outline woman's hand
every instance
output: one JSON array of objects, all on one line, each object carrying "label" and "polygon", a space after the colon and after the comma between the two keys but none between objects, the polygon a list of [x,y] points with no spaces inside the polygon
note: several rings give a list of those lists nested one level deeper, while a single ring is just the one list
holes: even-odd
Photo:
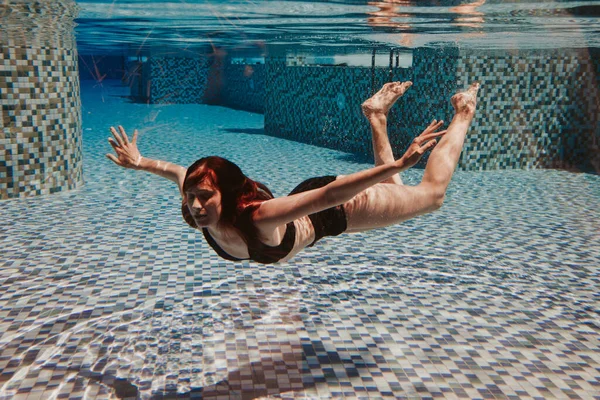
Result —
[{"label": "woman's hand", "polygon": [[418,136],[414,139],[403,156],[397,161],[402,167],[403,169],[407,169],[415,165],[421,158],[425,152],[432,150],[438,142],[434,138],[445,135],[447,130],[436,132],[436,130],[442,126],[443,121],[439,121],[433,120],[431,124]]},{"label": "woman's hand", "polygon": [[115,138],[108,138],[109,142],[114,149],[117,155],[109,154],[105,156],[118,165],[126,168],[137,169],[139,168],[142,157],[137,147],[137,139],[138,131],[134,129],[134,133],[131,143],[122,125],[118,126],[119,132],[113,127],[109,128],[114,137]]}]

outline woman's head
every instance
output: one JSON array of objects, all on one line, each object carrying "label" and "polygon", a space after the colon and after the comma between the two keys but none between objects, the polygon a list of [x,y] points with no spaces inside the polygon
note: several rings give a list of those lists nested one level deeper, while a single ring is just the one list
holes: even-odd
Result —
[{"label": "woman's head", "polygon": [[198,160],[188,168],[183,187],[185,199],[182,208],[183,217],[191,227],[197,228],[220,224],[235,226],[239,215],[247,206],[256,201],[266,200],[273,197],[272,193],[263,185],[248,178],[237,165],[223,158],[215,156],[210,156]]}]

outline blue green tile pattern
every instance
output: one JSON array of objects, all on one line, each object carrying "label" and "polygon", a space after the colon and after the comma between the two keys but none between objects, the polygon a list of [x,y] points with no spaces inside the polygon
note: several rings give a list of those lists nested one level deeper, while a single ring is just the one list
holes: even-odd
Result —
[{"label": "blue green tile pattern", "polygon": [[[449,101],[453,94],[466,88],[473,81],[481,81],[478,110],[466,142],[459,166],[463,170],[560,168],[579,171],[600,172],[600,76],[598,51],[594,49],[576,50],[569,49],[536,51],[499,51],[469,50],[440,46],[414,49],[412,68],[392,70],[392,80],[412,80],[414,85],[398,103],[389,116],[389,133],[395,155],[401,155],[410,141],[433,119],[450,121],[454,112]],[[371,94],[372,70],[367,67],[342,68],[309,66],[288,66],[283,57],[267,59],[267,96],[265,114],[265,130],[268,134],[364,155],[370,153],[369,147],[361,140],[369,131],[360,114],[360,104]],[[375,67],[376,88],[389,80],[388,68]],[[347,107],[336,107],[338,97],[346,101]]]},{"label": "blue green tile pattern", "polygon": [[600,173],[600,92],[598,60],[599,52],[593,49],[562,49],[538,51],[462,51],[457,66],[458,87],[465,87],[473,78],[481,82],[482,88],[479,103],[479,117],[474,122],[473,130],[476,134],[468,135],[465,152],[460,163],[460,168],[477,170],[504,169],[562,168]]},{"label": "blue green tile pattern", "polygon": [[265,74],[266,70],[264,64],[233,64],[230,62],[224,62],[221,73],[223,83],[218,94],[218,100],[216,104],[222,105],[231,108],[264,114],[265,110],[265,100],[267,93],[266,89]]},{"label": "blue green tile pattern", "polygon": [[[369,142],[364,139],[371,134],[360,106],[372,93],[389,80],[389,71],[385,69],[376,69],[374,85],[370,68],[355,68],[307,66],[287,66],[283,59],[278,60],[269,58],[266,63],[267,71],[265,117],[265,132],[270,135],[354,153],[362,156],[372,154]],[[399,100],[397,109],[393,112],[397,117],[392,119],[389,127],[391,144],[397,154],[410,135],[398,133],[398,127],[410,126],[417,129],[411,124],[412,120],[405,110],[406,104],[411,103],[412,95],[408,95]],[[411,76],[410,69],[394,68],[392,72],[392,80],[407,80]]]},{"label": "blue green tile pattern", "polygon": [[[248,262],[234,263],[220,259],[203,241],[201,233],[188,228],[179,214],[180,197],[174,184],[143,172],[119,169],[105,158],[108,121],[140,130],[138,142],[143,155],[187,165],[204,155],[220,154],[240,164],[247,173],[283,195],[308,176],[356,172],[370,164],[353,162],[347,153],[263,135],[241,134],[239,130],[261,130],[262,115],[205,105],[152,105],[127,103],[119,96],[128,90],[106,81],[103,89],[91,85],[83,87],[85,187],[50,196],[3,201],[0,207],[0,285],[0,399],[97,398],[200,398],[211,399],[288,398],[412,399],[419,398],[518,399],[599,399],[600,380],[599,222],[600,177],[554,170],[457,172],[450,185],[444,206],[439,211],[390,228],[326,239],[287,263],[266,266]],[[403,174],[405,184],[419,183],[423,171],[412,169]]]},{"label": "blue green tile pattern", "polygon": [[210,68],[210,58],[201,56],[192,58],[158,56],[160,57],[149,57],[148,61],[150,72],[149,76],[150,94],[149,101],[154,104],[177,104],[202,103],[207,85]]},{"label": "blue green tile pattern", "polygon": [[[5,4],[10,13],[4,15],[0,29],[0,199],[16,198],[53,193],[76,188],[83,185],[81,137],[81,114],[78,63],[72,26],[76,11],[74,3],[70,1],[58,1],[53,3],[41,3],[33,9],[25,2],[9,2]],[[43,28],[49,24],[54,27],[51,32]]]}]

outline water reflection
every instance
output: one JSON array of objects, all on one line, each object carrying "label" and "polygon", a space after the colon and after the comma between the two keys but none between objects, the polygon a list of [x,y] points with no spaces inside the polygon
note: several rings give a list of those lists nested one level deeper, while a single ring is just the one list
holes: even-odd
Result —
[{"label": "water reflection", "polygon": [[75,25],[74,20],[78,14],[80,9],[73,0],[59,0],[48,2],[6,1],[0,2],[0,40],[4,47],[8,42],[15,46],[38,47],[60,47],[70,48],[74,40],[73,33]]},{"label": "water reflection", "polygon": [[[478,10],[477,8],[485,4],[487,0],[480,0],[473,2],[459,5],[455,7],[450,8],[449,12],[455,13],[459,15],[453,22],[454,25],[472,28],[483,28],[484,21],[484,13]],[[482,31],[479,36],[483,35]]]},{"label": "water reflection", "polygon": [[[136,2],[99,0],[92,2],[80,2],[81,10],[77,28],[79,51],[85,53],[100,50],[118,50],[128,46],[155,49],[175,48],[193,51],[210,44],[231,48],[241,44],[263,41],[293,46],[302,45],[336,46],[363,45],[374,40],[386,43],[398,43],[412,47],[421,46],[432,41],[453,41],[458,30],[469,34],[461,37],[468,40],[469,47],[496,48],[510,48],[516,45],[521,48],[544,48],[569,47],[575,38],[571,37],[571,29],[575,23],[594,45],[598,43],[597,27],[598,11],[595,5],[576,6],[571,2],[487,2],[483,0],[457,1],[375,0],[362,2],[348,1],[329,2],[311,1],[228,2],[226,7],[214,0],[207,0],[199,4],[192,2],[168,2],[150,1],[143,4]],[[537,35],[539,29],[547,30],[549,21],[554,30],[560,30],[562,35],[550,37]],[[485,32],[484,40],[476,40]],[[473,41],[473,30],[477,31]],[[506,41],[516,42],[505,45]]]},{"label": "water reflection", "polygon": [[[401,7],[406,6],[411,6],[411,2],[403,0],[384,0],[386,1],[370,2],[367,4],[378,8],[377,11],[368,13],[367,23],[372,27],[379,27],[394,28],[399,30],[402,32],[398,43],[406,47],[412,47],[413,43],[413,34],[407,31],[412,29],[412,26],[406,21],[413,17],[411,13],[402,12]],[[399,19],[404,19],[404,21],[400,23]],[[394,21],[394,17],[399,20]]]},{"label": "water reflection", "polygon": [[[416,18],[418,14],[424,13],[422,9],[416,12],[417,2],[404,0],[384,0],[367,2],[369,6],[376,7],[376,11],[367,12],[367,21],[368,25],[374,28],[392,28],[400,33],[400,38],[396,41],[403,46],[408,47],[412,47],[415,43],[416,35],[424,29],[424,25],[430,22],[424,19],[422,24]],[[448,20],[449,26],[454,27],[475,29],[478,31],[470,31],[459,36],[467,38],[486,36],[483,30],[485,21],[483,12],[477,8],[485,4],[487,0],[479,0],[473,2],[457,5],[446,10],[451,14],[449,15],[445,12],[438,12],[442,18]]]}]

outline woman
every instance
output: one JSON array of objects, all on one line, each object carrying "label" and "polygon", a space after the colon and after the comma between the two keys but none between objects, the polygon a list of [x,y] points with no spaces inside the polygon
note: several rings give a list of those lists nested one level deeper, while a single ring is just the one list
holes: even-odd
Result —
[{"label": "woman", "polygon": [[[458,161],[465,137],[474,115],[479,84],[475,83],[466,91],[453,96],[451,100],[455,114],[447,130],[436,132],[443,122],[434,120],[411,144],[405,154],[399,160],[394,160],[387,134],[387,113],[396,100],[411,86],[411,82],[385,84],[382,89],[362,105],[363,113],[370,120],[376,167],[345,176],[312,178],[302,183],[287,196],[275,198],[265,186],[246,177],[236,165],[220,157],[207,157],[199,160],[187,169],[170,163],[142,157],[136,146],[137,130],[130,142],[123,128],[119,126],[119,132],[110,127],[115,139],[108,138],[118,156],[108,153],[107,157],[122,167],[145,170],[176,182],[183,197],[182,212],[184,219],[190,226],[202,230],[208,242],[221,257],[235,261],[250,259],[263,263],[272,263],[289,259],[305,247],[311,246],[322,237],[368,230],[395,224],[416,216],[436,210],[442,205],[446,190]],[[432,150],[421,183],[416,186],[404,186],[398,173],[415,165],[425,152]],[[444,136],[438,145],[435,137]]]}]

